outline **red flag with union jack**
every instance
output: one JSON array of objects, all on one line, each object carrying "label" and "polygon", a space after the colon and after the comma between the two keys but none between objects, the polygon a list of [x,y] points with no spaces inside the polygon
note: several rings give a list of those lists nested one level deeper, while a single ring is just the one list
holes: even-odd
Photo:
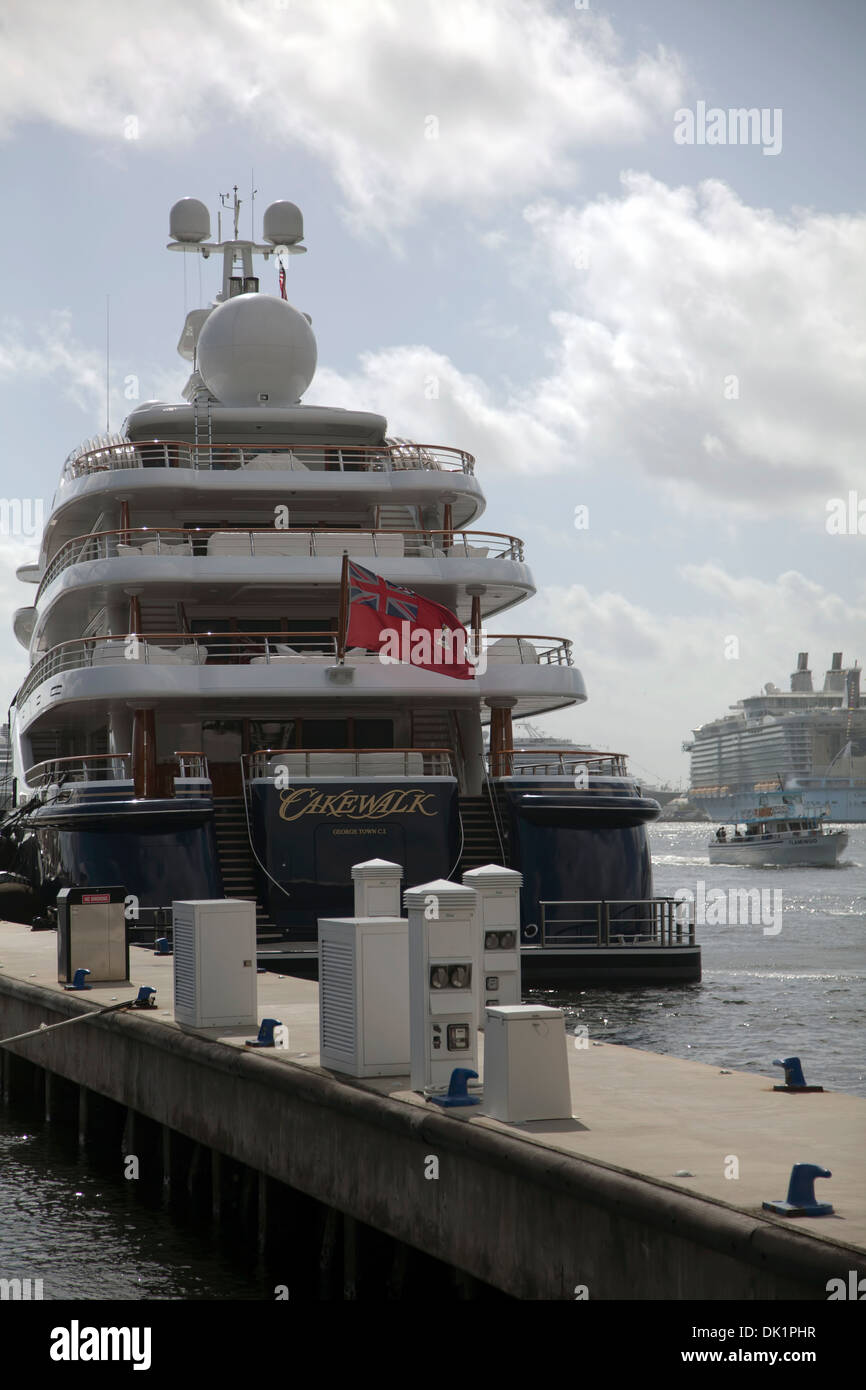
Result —
[{"label": "red flag with union jack", "polygon": [[281,261],[279,264],[279,284],[281,299],[286,300],[287,299],[286,286],[286,270],[284,265]]},{"label": "red flag with union jack", "polygon": [[470,658],[470,643],[465,628],[450,610],[402,586],[390,582],[348,559],[348,619],[346,637],[346,645],[378,650],[393,661],[403,661],[421,668],[460,679],[473,679],[475,669]]}]

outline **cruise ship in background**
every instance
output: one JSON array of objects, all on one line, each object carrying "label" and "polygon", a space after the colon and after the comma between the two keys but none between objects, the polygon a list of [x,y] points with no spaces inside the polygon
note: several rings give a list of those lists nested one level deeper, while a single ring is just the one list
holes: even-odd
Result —
[{"label": "cruise ship in background", "polygon": [[[619,755],[545,745],[522,767],[511,722],[584,702],[586,693],[568,638],[487,632],[483,624],[531,597],[536,589],[518,537],[473,530],[486,505],[473,458],[461,449],[394,440],[379,413],[301,403],[317,364],[311,320],[286,301],[284,255],[304,251],[302,215],[293,203],[276,202],[265,212],[262,244],[239,238],[236,194],[233,239],[211,242],[209,212],[197,199],[184,199],[172,209],[170,250],[223,260],[222,291],[211,306],[188,312],[177,350],[193,367],[180,403],[146,402],[134,409],[119,434],[88,441],[68,456],[44,530],[39,559],[17,571],[34,595],[13,619],[31,666],[11,710],[14,805],[4,825],[5,867],[28,878],[48,914],[61,886],[123,885],[143,914],[164,911],[176,898],[248,897],[258,903],[260,938],[314,945],[317,918],[352,911],[352,865],[374,857],[400,862],[408,887],[495,862],[523,873],[522,942],[537,949],[567,930],[545,916],[545,902],[579,902],[592,921],[607,923],[613,901],[618,919],[656,923],[647,825],[660,814]],[[359,601],[380,616],[434,608],[468,628],[474,667],[462,677],[406,656],[385,663],[376,644],[348,640]],[[279,260],[279,295],[260,294],[253,256]]]},{"label": "cruise ship in background", "polygon": [[860,703],[860,665],[844,666],[842,652],[835,652],[820,689],[815,691],[806,653],[800,653],[787,692],[767,683],[762,694],[741,699],[726,715],[700,726],[682,747],[691,754],[689,797],[713,819],[731,821],[754,811],[759,803],[771,806],[792,795],[806,810],[827,811],[827,820],[838,823],[866,822],[866,709]]}]

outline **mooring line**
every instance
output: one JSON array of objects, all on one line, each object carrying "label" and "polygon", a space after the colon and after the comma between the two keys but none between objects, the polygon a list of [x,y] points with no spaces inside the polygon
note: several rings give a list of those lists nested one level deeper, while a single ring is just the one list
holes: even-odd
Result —
[{"label": "mooring line", "polygon": [[39,1028],[8,1038],[0,1039],[0,1046],[4,1046],[33,1037],[42,1035],[58,1028],[72,1024],[90,1020],[95,1017],[129,1008],[134,1004],[135,1000],[128,1000],[121,1003],[100,1008],[96,1013],[92,1012],[83,1014],[49,1025],[41,1023]]}]

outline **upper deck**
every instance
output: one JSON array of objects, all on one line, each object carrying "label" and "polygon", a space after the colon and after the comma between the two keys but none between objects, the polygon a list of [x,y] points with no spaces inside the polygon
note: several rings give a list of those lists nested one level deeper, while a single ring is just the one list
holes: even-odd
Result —
[{"label": "upper deck", "polygon": [[167,438],[136,441],[122,440],[93,444],[68,458],[43,534],[39,566],[26,565],[18,572],[21,580],[38,582],[42,570],[64,543],[89,531],[105,529],[117,512],[119,492],[127,501],[133,514],[149,522],[151,514],[165,525],[183,526],[191,515],[231,516],[243,507],[246,518],[259,525],[272,524],[276,507],[288,508],[292,516],[371,516],[393,509],[424,518],[415,525],[465,527],[476,521],[484,511],[486,499],[474,474],[475,458],[458,448],[396,442],[361,444],[240,441],[205,444]]},{"label": "upper deck", "polygon": [[143,468],[189,469],[210,472],[243,470],[289,473],[335,473],[429,471],[474,475],[474,456],[454,447],[388,440],[378,444],[359,444],[335,442],[304,442],[292,440],[216,441],[204,442],[167,438],[150,438],[135,440],[115,440],[74,451],[65,462],[61,477],[61,489],[82,477],[100,473]]}]

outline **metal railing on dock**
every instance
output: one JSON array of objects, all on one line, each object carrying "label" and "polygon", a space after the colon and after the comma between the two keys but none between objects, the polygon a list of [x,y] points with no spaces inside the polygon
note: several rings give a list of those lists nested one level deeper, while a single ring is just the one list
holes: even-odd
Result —
[{"label": "metal railing on dock", "polygon": [[640,900],[544,900],[539,903],[541,911],[541,947],[561,949],[579,949],[589,947],[646,946],[669,947],[695,944],[695,925],[689,903],[673,898],[651,898]]}]

